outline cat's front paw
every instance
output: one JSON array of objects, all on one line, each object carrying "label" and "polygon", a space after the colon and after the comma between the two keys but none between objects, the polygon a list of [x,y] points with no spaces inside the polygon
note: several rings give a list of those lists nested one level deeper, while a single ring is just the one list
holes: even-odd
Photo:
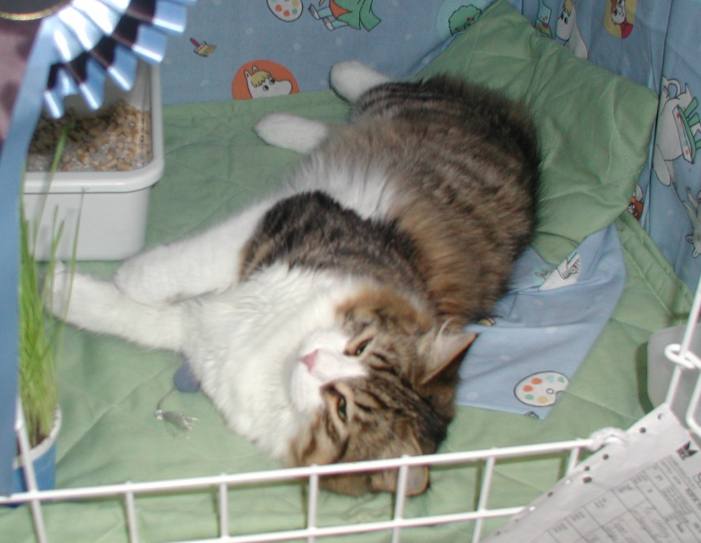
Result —
[{"label": "cat's front paw", "polygon": [[254,130],[261,139],[270,145],[303,153],[308,153],[321,143],[327,135],[327,127],[322,123],[286,113],[273,113],[265,116],[255,125]]},{"label": "cat's front paw", "polygon": [[330,74],[330,83],[334,90],[344,98],[351,102],[355,102],[366,91],[378,85],[388,82],[389,78],[385,75],[358,61],[346,61],[335,64],[332,68]]},{"label": "cat's front paw", "polygon": [[164,251],[158,248],[133,257],[123,262],[114,275],[113,282],[117,289],[133,300],[148,305],[160,304],[168,300],[173,294],[166,288],[170,283],[166,276],[159,276],[160,267],[158,265],[165,257]]},{"label": "cat's front paw", "polygon": [[48,284],[50,289],[44,296],[44,302],[47,309],[57,317],[81,328],[89,328],[93,319],[102,312],[110,311],[114,306],[114,298],[110,289],[110,284],[87,275],[75,272],[59,262],[55,264],[52,276]]}]

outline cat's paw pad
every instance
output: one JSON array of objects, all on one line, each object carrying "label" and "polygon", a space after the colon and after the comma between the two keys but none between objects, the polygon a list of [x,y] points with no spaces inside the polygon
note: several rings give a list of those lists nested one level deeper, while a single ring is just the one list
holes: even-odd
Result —
[{"label": "cat's paw pad", "polygon": [[354,102],[366,91],[376,86],[389,81],[388,77],[381,73],[358,61],[346,61],[335,64],[332,68],[330,74],[330,81],[331,85],[339,94],[350,102]]},{"label": "cat's paw pad", "polygon": [[303,153],[309,152],[319,144],[327,135],[327,126],[320,122],[285,113],[273,113],[265,116],[255,125],[254,130],[261,139],[271,145]]}]

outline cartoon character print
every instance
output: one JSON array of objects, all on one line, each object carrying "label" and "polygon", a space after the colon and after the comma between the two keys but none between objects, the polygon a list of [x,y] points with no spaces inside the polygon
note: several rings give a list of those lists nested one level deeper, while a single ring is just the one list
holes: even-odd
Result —
[{"label": "cartoon character print", "polygon": [[291,94],[292,89],[292,85],[290,81],[282,80],[276,80],[272,74],[266,70],[260,69],[254,65],[251,69],[244,72],[248,89],[251,97],[256,98],[285,95]]},{"label": "cartoon character print", "polygon": [[303,5],[301,0],[267,0],[267,3],[270,10],[277,18],[285,22],[292,22],[297,20],[303,14]]},{"label": "cartoon character print", "polygon": [[556,269],[551,272],[546,278],[540,290],[550,290],[563,287],[574,284],[578,281],[582,266],[582,261],[580,253],[574,250],[570,255],[559,264]]},{"label": "cartoon character print", "polygon": [[448,20],[449,29],[451,35],[454,35],[465,30],[477,20],[481,15],[483,10],[472,4],[459,6],[450,16]]},{"label": "cartoon character print", "polygon": [[373,0],[318,0],[318,5],[310,4],[308,10],[313,18],[323,23],[326,29],[330,31],[345,27],[350,27],[356,30],[363,29],[367,31],[371,31],[381,22],[380,18],[376,16],[372,9]]},{"label": "cartoon character print", "polygon": [[242,100],[293,94],[300,91],[295,78],[289,70],[280,64],[269,60],[259,59],[245,63],[239,68],[232,81],[232,98]]},{"label": "cartoon character print", "polygon": [[576,57],[586,59],[588,56],[588,50],[576,23],[576,10],[573,0],[565,0],[562,7],[556,28],[556,34],[558,38],[564,41],[566,45],[573,53]]},{"label": "cartoon character print", "polygon": [[561,393],[567,388],[569,381],[567,377],[561,373],[556,371],[544,371],[532,374],[520,380],[516,385],[514,389],[514,396],[523,404],[534,407],[545,407],[553,405],[556,403]]},{"label": "cartoon character print", "polygon": [[215,50],[217,46],[213,44],[210,44],[203,40],[202,42],[199,41],[191,36],[190,41],[194,48],[193,51],[196,55],[203,57],[207,57],[211,55]]},{"label": "cartoon character print", "polygon": [[637,0],[609,0],[609,9],[605,11],[604,25],[608,32],[615,37],[623,39],[627,38],[633,32],[635,13],[637,5]]},{"label": "cartoon character print", "polygon": [[539,0],[539,6],[534,27],[538,32],[552,39],[553,33],[550,24],[552,14],[552,10],[543,0]]},{"label": "cartoon character print", "polygon": [[636,185],[634,192],[630,197],[629,204],[627,210],[636,220],[640,221],[644,210],[644,195],[642,189],[640,185]]},{"label": "cartoon character print", "polygon": [[687,199],[683,204],[687,212],[688,217],[692,225],[692,233],[686,236],[686,241],[692,245],[692,257],[697,258],[701,253],[701,215],[700,211],[701,193],[700,191],[695,197],[687,187]]},{"label": "cartoon character print", "polygon": [[690,164],[694,164],[697,153],[701,148],[701,121],[698,110],[698,99],[692,94],[687,85],[675,79],[667,79],[663,77],[663,81],[653,155],[653,168],[657,177],[661,183],[668,186],[674,182],[674,168],[673,161],[681,157]]}]

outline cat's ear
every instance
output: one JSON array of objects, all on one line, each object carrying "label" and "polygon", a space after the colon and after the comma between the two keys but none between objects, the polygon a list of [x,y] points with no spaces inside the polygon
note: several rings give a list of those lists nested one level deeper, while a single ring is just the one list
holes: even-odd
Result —
[{"label": "cat's ear", "polygon": [[424,386],[446,374],[451,374],[459,365],[465,354],[476,338],[478,334],[462,331],[457,333],[451,332],[440,332],[427,338],[427,344],[423,347],[426,351],[424,358],[425,363],[416,381],[419,386]]},{"label": "cat's ear", "polygon": [[[414,496],[423,493],[427,488],[429,484],[429,471],[427,466],[413,466],[408,469],[405,494],[408,496]],[[399,468],[398,469],[384,470],[372,473],[370,477],[370,486],[372,491],[379,491],[396,492],[398,481]],[[413,456],[422,454],[422,451],[416,439],[412,434],[408,433],[395,442],[395,445],[399,445],[396,450],[388,451],[388,457],[398,457],[404,455],[408,455]]]}]

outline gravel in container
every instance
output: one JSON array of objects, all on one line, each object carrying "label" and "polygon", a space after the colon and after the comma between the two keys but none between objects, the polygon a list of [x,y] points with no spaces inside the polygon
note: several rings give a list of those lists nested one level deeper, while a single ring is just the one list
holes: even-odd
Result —
[{"label": "gravel in container", "polygon": [[130,171],[146,166],[152,159],[151,134],[151,120],[149,111],[142,111],[121,100],[109,107],[88,116],[69,110],[62,118],[55,120],[41,117],[37,125],[30,147],[27,162],[27,171],[45,171],[49,169],[61,130],[66,125],[73,125],[69,131],[59,171]]}]

